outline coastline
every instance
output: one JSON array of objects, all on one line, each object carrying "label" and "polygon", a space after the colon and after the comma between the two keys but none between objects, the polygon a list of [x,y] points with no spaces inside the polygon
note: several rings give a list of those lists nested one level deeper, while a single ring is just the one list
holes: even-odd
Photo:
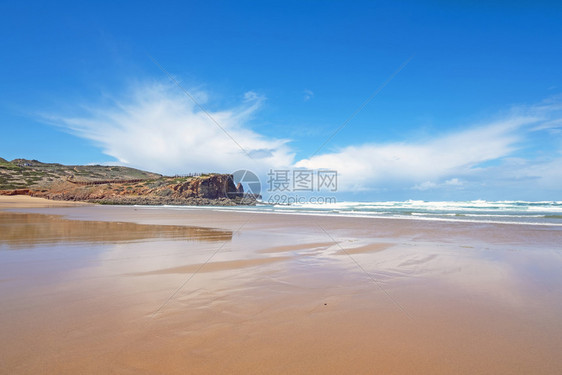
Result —
[{"label": "coastline", "polygon": [[182,209],[89,205],[24,199],[10,205],[0,202],[0,218],[11,215],[1,226],[10,229],[10,237],[3,235],[0,244],[0,294],[5,302],[0,309],[0,329],[6,338],[1,345],[6,358],[0,372],[21,373],[85,373],[141,371],[149,373],[356,373],[375,372],[399,374],[414,373],[559,373],[562,366],[557,350],[562,344],[562,300],[559,246],[562,230],[539,226],[444,222],[351,217],[262,214],[198,208]]}]

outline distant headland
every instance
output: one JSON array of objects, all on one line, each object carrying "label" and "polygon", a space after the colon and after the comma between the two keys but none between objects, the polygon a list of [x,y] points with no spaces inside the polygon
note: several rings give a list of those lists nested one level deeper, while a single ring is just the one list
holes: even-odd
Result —
[{"label": "distant headland", "polygon": [[43,163],[36,160],[16,159],[10,161],[0,158],[0,195],[26,195],[64,201],[78,201],[107,204],[146,205],[254,205],[257,198],[244,193],[242,185],[234,183],[232,175],[214,173],[165,176],[159,174],[121,166],[81,165],[64,165],[56,163]]}]

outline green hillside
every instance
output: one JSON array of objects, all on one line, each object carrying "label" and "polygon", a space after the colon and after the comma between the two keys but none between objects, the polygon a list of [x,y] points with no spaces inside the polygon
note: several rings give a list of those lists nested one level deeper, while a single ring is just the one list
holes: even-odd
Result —
[{"label": "green hillside", "polygon": [[36,160],[16,159],[10,161],[0,158],[0,190],[18,189],[25,188],[46,188],[57,182],[61,182],[70,179],[77,181],[123,180],[152,179],[156,179],[162,177],[161,175],[132,168],[119,166],[83,165],[65,165],[54,163],[43,163]]}]

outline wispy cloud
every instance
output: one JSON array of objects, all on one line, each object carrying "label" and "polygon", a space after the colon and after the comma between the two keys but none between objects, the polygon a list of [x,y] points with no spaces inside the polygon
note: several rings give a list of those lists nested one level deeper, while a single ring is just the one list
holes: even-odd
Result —
[{"label": "wispy cloud", "polygon": [[[255,170],[264,170],[272,166],[291,165],[293,161],[293,155],[287,145],[287,140],[269,138],[255,132],[248,126],[254,114],[260,107],[264,98],[253,92],[245,93],[241,104],[233,108],[219,110],[208,113],[243,147],[247,154],[214,123],[174,86],[155,83],[136,86],[129,94],[100,106],[86,108],[82,116],[48,116],[49,121],[63,127],[77,136],[88,139],[100,146],[104,153],[113,157],[121,163],[164,173],[182,173],[194,171],[215,171],[230,172],[243,168]],[[207,93],[197,92],[193,95],[201,100],[207,100]]]},{"label": "wispy cloud", "polygon": [[308,101],[312,99],[314,96],[314,92],[310,90],[306,89],[304,91],[304,101]]},{"label": "wispy cloud", "polygon": [[[454,132],[438,135],[432,138],[418,141],[383,143],[366,143],[344,147],[336,151],[315,156],[311,158],[298,161],[296,166],[313,169],[326,168],[339,170],[341,190],[356,191],[385,187],[398,187],[404,189],[427,190],[440,188],[457,189],[467,181],[476,181],[482,185],[487,182],[498,181],[499,176],[509,176],[516,173],[505,159],[514,155],[526,147],[530,133],[542,130],[550,130],[559,123],[553,117],[559,116],[559,105],[552,103],[536,106],[515,108],[502,119],[488,123],[473,126]],[[560,163],[555,157],[543,161],[524,159],[526,176],[532,176],[553,182],[553,173],[547,165]],[[485,165],[491,162],[496,162],[495,167]],[[491,174],[495,170],[496,175]]]},{"label": "wispy cloud", "polygon": [[422,191],[434,189],[446,187],[445,188],[455,187],[460,188],[463,186],[463,182],[461,181],[457,178],[450,178],[452,179],[447,180],[442,183],[438,183],[430,181],[425,181],[412,187],[412,189]]},{"label": "wispy cloud", "polygon": [[312,158],[299,161],[296,166],[315,169],[322,168],[332,168],[342,172],[342,181],[350,181],[349,189],[366,189],[373,185],[401,182],[405,183],[430,181],[456,174],[465,174],[472,168],[483,162],[503,157],[515,150],[515,145],[520,139],[515,130],[525,124],[537,120],[530,118],[516,118],[505,121],[441,136],[422,142],[402,142],[382,144],[370,143],[346,147],[336,152],[319,155]]}]

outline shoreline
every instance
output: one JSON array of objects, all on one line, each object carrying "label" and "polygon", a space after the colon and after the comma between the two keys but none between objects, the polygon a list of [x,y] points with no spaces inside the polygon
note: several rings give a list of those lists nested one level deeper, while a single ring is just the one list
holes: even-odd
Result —
[{"label": "shoreline", "polygon": [[390,220],[407,220],[430,221],[452,223],[464,223],[510,225],[539,226],[562,227],[562,223],[543,223],[533,222],[511,221],[478,220],[443,218],[412,216],[386,216],[374,214],[369,215],[367,214],[339,213],[326,212],[298,211],[287,212],[281,211],[253,211],[242,209],[236,206],[231,207],[223,206],[186,206],[176,205],[150,206],[132,205],[133,207],[144,208],[161,208],[181,210],[198,209],[207,209],[219,211],[230,211],[244,213],[266,214],[314,216],[325,217],[329,216],[333,217],[350,218],[375,219]]},{"label": "shoreline", "polygon": [[[323,233],[321,227],[327,230],[336,230],[354,236],[365,236],[365,227],[375,226],[382,232],[395,237],[406,236],[416,236],[421,238],[442,239],[447,236],[452,236],[458,240],[470,241],[477,240],[496,242],[512,239],[509,243],[516,243],[533,246],[537,236],[544,235],[540,242],[553,246],[562,238],[562,227],[553,225],[532,225],[476,221],[471,222],[428,220],[415,217],[409,218],[347,216],[331,215],[312,215],[297,213],[284,213],[261,211],[252,211],[213,207],[185,206],[139,206],[105,205],[76,202],[68,203],[48,200],[41,198],[27,198],[9,207],[3,204],[3,197],[0,197],[0,210],[9,210],[15,212],[59,215],[69,220],[124,222],[148,225],[178,225],[236,231],[241,230],[263,230],[267,232],[274,231],[276,227],[299,231],[302,227]],[[366,237],[378,235],[374,232]]]},{"label": "shoreline", "polygon": [[[261,214],[315,217],[329,217],[374,220],[387,220],[433,222],[446,224],[450,223],[467,224],[478,224],[504,225],[549,227],[556,230],[562,227],[562,222],[545,222],[511,221],[453,218],[450,214],[448,218],[436,217],[425,217],[418,214],[412,215],[400,215],[390,216],[381,215],[375,212],[371,213],[361,212],[332,212],[328,211],[322,212],[311,210],[307,211],[278,209],[277,207],[260,210],[258,206],[247,206],[229,205],[225,206],[215,205],[149,205],[127,204],[106,204],[77,201],[62,201],[45,198],[25,196],[0,196],[0,209],[21,208],[49,208],[83,206],[100,206],[118,208],[132,208],[139,210],[198,211],[233,212],[243,214]],[[539,215],[515,216],[519,219],[526,217],[543,217]],[[554,215],[553,218],[562,218],[562,215]],[[461,213],[454,216],[466,216]],[[504,217],[510,218],[509,214]]]}]

